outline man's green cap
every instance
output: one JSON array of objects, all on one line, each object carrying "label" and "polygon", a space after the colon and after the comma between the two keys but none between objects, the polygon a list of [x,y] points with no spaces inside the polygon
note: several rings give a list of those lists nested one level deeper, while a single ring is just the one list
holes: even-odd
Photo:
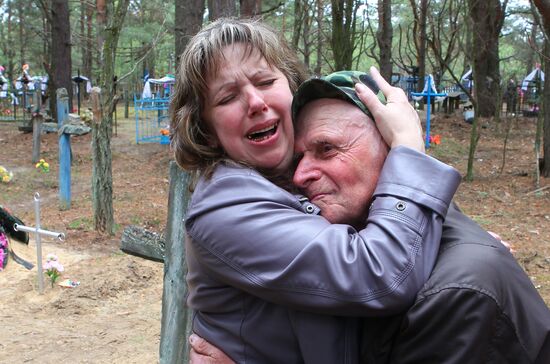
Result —
[{"label": "man's green cap", "polygon": [[351,103],[355,105],[372,118],[372,114],[361,101],[356,93],[354,88],[356,83],[362,83],[371,89],[378,97],[381,102],[385,104],[386,100],[376,83],[369,74],[357,71],[338,71],[323,77],[318,77],[307,80],[300,86],[294,96],[292,104],[292,118],[295,123],[299,112],[307,103],[318,99],[327,98],[340,99]]}]

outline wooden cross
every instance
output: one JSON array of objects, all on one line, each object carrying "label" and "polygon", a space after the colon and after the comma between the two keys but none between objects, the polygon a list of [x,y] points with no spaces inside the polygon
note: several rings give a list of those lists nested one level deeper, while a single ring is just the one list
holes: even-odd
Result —
[{"label": "wooden cross", "polygon": [[24,225],[14,224],[14,230],[18,231],[22,231],[35,234],[36,247],[37,251],[37,273],[39,294],[43,294],[44,290],[44,281],[43,272],[42,259],[41,236],[47,236],[55,238],[61,241],[65,241],[65,236],[63,233],[59,233],[42,229],[41,230],[40,223],[40,196],[37,191],[34,196],[35,213],[36,223],[35,227],[29,227]]}]

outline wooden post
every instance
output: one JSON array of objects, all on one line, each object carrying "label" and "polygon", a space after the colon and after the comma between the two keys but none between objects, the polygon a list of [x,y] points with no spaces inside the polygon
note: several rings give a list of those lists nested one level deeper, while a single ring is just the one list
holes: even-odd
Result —
[{"label": "wooden post", "polygon": [[[71,156],[70,135],[62,132],[59,136],[59,193],[60,209],[65,210],[70,208],[71,202]],[[69,100],[67,92],[65,88],[61,88],[56,90],[57,110],[57,115],[58,129],[61,129],[68,119],[68,102]]]},{"label": "wooden post", "polygon": [[160,352],[160,364],[189,363],[188,335],[191,330],[191,311],[186,305],[187,288],[185,277],[187,270],[185,255],[185,239],[184,218],[189,197],[188,186],[190,176],[179,168],[175,162],[170,161],[170,179],[169,198],[164,267],[164,281],[161,325]]},{"label": "wooden post", "polygon": [[32,161],[34,163],[38,163],[40,159],[40,152],[41,138],[42,124],[43,120],[41,114],[37,114],[32,117],[33,138]]},{"label": "wooden post", "polygon": [[35,88],[35,92],[33,96],[33,104],[34,106],[32,114],[33,145],[32,156],[32,162],[35,163],[39,162],[40,158],[40,152],[42,121],[43,121],[42,116],[40,112],[41,104],[41,92],[40,83],[35,83]]},{"label": "wooden post", "polygon": [[124,89],[124,97],[125,107],[124,118],[129,118],[129,94],[127,89]]}]

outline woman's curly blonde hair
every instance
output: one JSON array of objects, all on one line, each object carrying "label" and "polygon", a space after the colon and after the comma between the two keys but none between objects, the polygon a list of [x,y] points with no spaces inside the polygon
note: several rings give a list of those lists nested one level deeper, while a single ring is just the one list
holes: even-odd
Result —
[{"label": "woman's curly blonde hair", "polygon": [[225,46],[237,43],[247,44],[249,54],[256,50],[262,55],[270,66],[278,69],[287,77],[292,94],[307,77],[307,73],[295,54],[281,37],[270,27],[261,21],[226,18],[217,20],[206,26],[191,39],[181,57],[175,86],[171,101],[170,112],[170,119],[171,147],[174,152],[176,161],[182,169],[210,176],[218,162],[228,158],[221,147],[212,146],[210,142],[212,135],[210,130],[201,116],[204,100],[207,89],[206,77],[216,70],[223,57],[222,52]]}]

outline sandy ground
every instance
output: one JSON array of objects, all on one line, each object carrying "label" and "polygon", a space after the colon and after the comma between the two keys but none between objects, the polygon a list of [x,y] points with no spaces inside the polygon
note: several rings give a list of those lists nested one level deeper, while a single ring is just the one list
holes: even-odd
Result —
[{"label": "sandy ground", "polygon": [[[169,151],[167,146],[156,144],[135,145],[133,119],[119,120],[117,133],[112,142],[115,222],[118,228],[114,237],[94,232],[90,194],[91,168],[90,135],[72,138],[73,155],[72,186],[73,195],[71,209],[62,211],[57,207],[57,136],[53,134],[43,135],[41,149],[42,155],[52,166],[49,174],[39,173],[31,162],[32,135],[20,133],[15,125],[0,122],[0,164],[15,172],[14,180],[8,184],[0,184],[0,202],[28,225],[34,225],[32,194],[37,191],[42,195],[42,225],[45,229],[63,232],[68,236],[64,243],[43,239],[43,254],[55,253],[66,269],[61,278],[81,282],[77,288],[64,288],[47,284],[44,295],[37,294],[36,269],[29,271],[11,260],[0,276],[0,363],[157,363],[160,332],[163,268],[161,264],[124,254],[119,249],[121,232],[126,225],[139,225],[158,232],[162,231],[166,223]],[[514,121],[509,143],[505,168],[498,174],[502,163],[503,127],[485,123],[476,158],[476,181],[462,184],[456,198],[461,207],[481,225],[500,234],[514,245],[517,251],[516,256],[548,304],[550,300],[550,190],[550,181],[542,178],[539,191],[533,185],[533,159],[534,119],[520,119]],[[465,174],[470,126],[462,121],[460,116],[447,118],[438,114],[432,121],[432,133],[441,135],[442,144],[431,148],[430,153],[451,164]],[[17,254],[31,261],[36,259],[35,244],[32,238],[29,246],[13,242],[13,248]]]},{"label": "sandy ground", "polygon": [[[36,269],[29,271],[11,261],[6,270],[0,274],[0,292],[2,309],[2,339],[0,343],[0,363],[155,363],[158,359],[162,286],[162,268],[160,264],[129,256],[121,253],[107,254],[79,252],[61,247],[62,244],[46,242],[42,251],[55,253],[63,264],[66,271],[62,277],[81,282],[77,288],[52,287],[46,278],[44,295],[38,295]],[[33,246],[26,247],[19,244],[16,248],[18,254],[31,260],[37,255]]]},{"label": "sandy ground", "polygon": [[[32,135],[20,133],[14,125],[0,123],[0,164],[13,171],[15,176],[11,184],[0,184],[0,204],[8,208],[28,225],[34,225],[33,193],[40,192],[42,224],[43,229],[66,233],[66,240],[62,242],[42,238],[43,257],[50,253],[56,254],[65,269],[60,279],[70,279],[81,283],[76,288],[51,287],[47,276],[44,295],[38,293],[36,268],[30,271],[10,260],[5,270],[0,273],[0,328],[0,363],[158,363],[162,296],[163,264],[124,254],[119,249],[122,230],[128,225],[139,225],[159,233],[164,229],[166,218],[168,182],[168,147],[157,144],[136,145],[134,139],[133,119],[119,121],[116,136],[112,139],[114,199],[116,234],[112,236],[96,233],[93,228],[93,216],[90,198],[91,164],[91,135],[72,138],[73,160],[71,209],[62,211],[58,208],[57,169],[57,136],[53,134],[42,135],[41,155],[52,165],[49,174],[39,173],[31,162]],[[36,263],[36,243],[32,237],[29,246],[12,241],[12,249],[23,258]]]}]

